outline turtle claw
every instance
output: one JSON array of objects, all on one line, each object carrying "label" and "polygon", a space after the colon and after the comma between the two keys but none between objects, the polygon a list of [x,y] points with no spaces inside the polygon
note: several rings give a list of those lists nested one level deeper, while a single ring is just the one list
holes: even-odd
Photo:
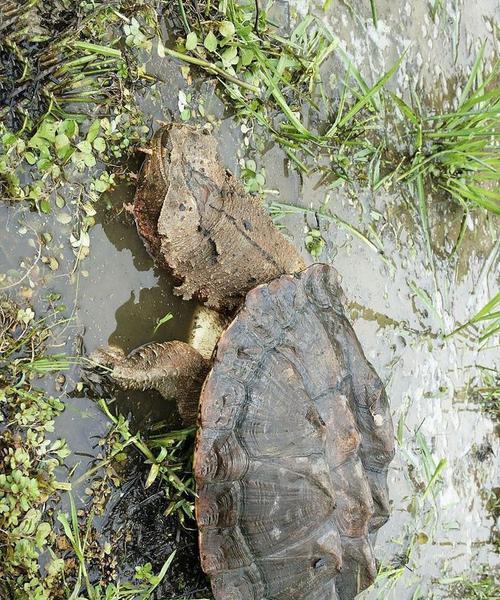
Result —
[{"label": "turtle claw", "polygon": [[171,342],[153,343],[142,346],[126,355],[122,349],[114,346],[100,348],[92,353],[89,360],[94,364],[87,380],[100,385],[115,384],[126,390],[132,389],[146,391],[152,389],[158,391],[164,398],[176,401],[180,415],[186,424],[196,424],[200,390],[209,369],[209,361],[202,357],[199,352],[184,342],[173,341]]},{"label": "turtle claw", "polygon": [[115,367],[123,362],[126,357],[124,351],[120,348],[116,346],[105,346],[98,348],[87,357],[85,361],[85,365],[82,371],[82,379],[95,394],[101,395],[109,390],[116,382],[113,374]]},{"label": "turtle claw", "polygon": [[107,369],[113,369],[116,365],[122,363],[126,357],[124,350],[117,346],[110,345],[97,348],[89,357],[89,361],[93,363],[98,367],[103,367]]}]

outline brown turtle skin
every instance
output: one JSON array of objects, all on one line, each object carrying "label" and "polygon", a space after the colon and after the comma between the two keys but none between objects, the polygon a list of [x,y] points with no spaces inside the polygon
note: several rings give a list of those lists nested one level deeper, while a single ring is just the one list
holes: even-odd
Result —
[{"label": "brown turtle skin", "polygon": [[135,349],[127,356],[120,347],[110,346],[96,350],[90,357],[92,362],[112,370],[111,380],[123,389],[138,390],[157,390],[165,399],[176,400],[178,411],[184,423],[189,424],[195,424],[198,412],[198,400],[201,388],[210,368],[210,361],[202,357],[199,352],[189,345],[183,342],[175,340],[174,341],[149,344]]},{"label": "brown turtle skin", "polygon": [[215,138],[189,126],[171,124],[161,128],[153,137],[150,154],[145,161],[134,203],[134,212],[138,230],[148,250],[174,277],[179,284],[175,291],[185,299],[196,298],[212,309],[228,314],[234,312],[242,303],[247,292],[257,284],[270,281],[281,274],[294,272],[303,269],[305,265],[296,250],[279,232],[264,209],[261,200],[245,192],[241,182],[224,168],[217,154],[217,143]]},{"label": "brown turtle skin", "polygon": [[350,599],[373,582],[377,570],[370,538],[389,517],[387,470],[394,453],[392,420],[382,383],[364,355],[352,327],[344,315],[340,299],[342,294],[334,268],[317,263],[298,275],[286,275],[250,291],[242,309],[220,339],[212,368],[202,388],[194,468],[198,494],[196,505],[202,567],[210,577],[215,600],[311,600]]}]

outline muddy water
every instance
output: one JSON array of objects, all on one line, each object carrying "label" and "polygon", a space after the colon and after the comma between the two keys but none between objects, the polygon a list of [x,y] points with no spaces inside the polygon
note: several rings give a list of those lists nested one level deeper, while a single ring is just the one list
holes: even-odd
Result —
[{"label": "muddy water", "polygon": [[[429,206],[434,255],[430,261],[414,200],[395,191],[374,194],[365,189],[337,190],[329,195],[331,212],[370,236],[370,227],[379,235],[385,258],[339,225],[320,223],[326,245],[320,260],[333,264],[342,276],[350,316],[367,355],[386,384],[395,423],[399,424],[400,444],[389,474],[393,516],[378,537],[376,554],[381,560],[403,569],[401,577],[391,582],[381,580],[364,598],[392,598],[447,597],[441,579],[475,570],[479,564],[498,565],[491,540],[492,520],[485,508],[487,492],[499,484],[496,463],[498,443],[492,420],[472,400],[470,386],[482,376],[478,365],[495,368],[495,348],[479,347],[469,333],[443,339],[442,332],[448,333],[478,311],[498,290],[495,268],[498,264],[497,224],[471,216],[459,255],[447,259],[459,230],[461,214],[436,199]],[[108,342],[128,350],[152,340],[185,339],[194,306],[175,298],[170,280],[154,267],[122,205],[130,200],[130,190],[121,187],[109,199],[110,207],[97,214],[98,224],[91,230],[91,253],[72,275],[73,258],[68,243],[69,231],[49,217],[44,221],[20,207],[0,207],[2,223],[6,224],[0,240],[1,270],[15,269],[21,278],[37,256],[34,232],[51,231],[50,253],[59,257],[60,268],[52,273],[39,260],[19,286],[34,289],[34,300],[42,305],[40,290],[59,292],[73,317],[61,342],[68,351],[77,351],[79,342],[87,353]],[[277,3],[280,11],[292,20],[313,9],[330,26],[367,81],[375,81],[409,48],[392,86],[406,96],[411,87],[436,108],[454,101],[482,41],[487,40],[486,54],[491,56],[496,3],[490,0],[467,2],[445,2],[435,21],[429,16],[429,3],[421,1],[394,7],[394,3],[377,0],[378,22],[374,27],[368,3],[334,3],[327,15],[321,10],[322,2]],[[316,177],[300,177],[290,168],[280,149],[267,143],[268,150],[259,159],[267,174],[266,188],[275,192],[267,198],[316,209],[328,194]],[[154,58],[145,67],[161,80],[139,100],[155,129],[157,119],[179,119],[179,91],[187,87],[178,67],[169,60]],[[89,399],[72,398],[61,422],[73,450],[81,453],[79,474],[96,451],[93,438],[104,431],[106,423]],[[214,122],[223,158],[228,168],[238,172],[238,157],[244,153],[240,129],[225,113],[210,83],[195,80],[192,91],[192,107],[203,97],[206,113]],[[174,408],[147,394],[117,396],[120,411],[132,414],[137,424],[169,416]],[[306,260],[313,262],[302,244],[306,223],[316,226],[315,217],[288,216],[281,221]],[[423,490],[441,459],[447,460],[438,483],[424,499]],[[175,318],[153,334],[155,323],[169,311]],[[409,559],[405,558],[408,541],[420,534]],[[423,302],[415,290],[424,290],[432,307]],[[76,371],[67,383],[68,392],[79,375]]]}]

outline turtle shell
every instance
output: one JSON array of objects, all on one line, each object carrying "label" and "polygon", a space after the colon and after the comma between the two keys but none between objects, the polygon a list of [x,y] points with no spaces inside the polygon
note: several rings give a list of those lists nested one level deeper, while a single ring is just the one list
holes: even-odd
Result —
[{"label": "turtle shell", "polygon": [[336,270],[327,265],[316,264],[297,275],[285,275],[249,291],[245,304],[219,341],[214,364],[202,390],[194,466],[198,492],[196,507],[202,568],[210,576],[215,600],[306,600],[351,599],[374,580],[376,569],[372,545],[375,532],[388,519],[387,469],[394,453],[392,420],[382,383],[364,355],[352,327],[344,315]]}]

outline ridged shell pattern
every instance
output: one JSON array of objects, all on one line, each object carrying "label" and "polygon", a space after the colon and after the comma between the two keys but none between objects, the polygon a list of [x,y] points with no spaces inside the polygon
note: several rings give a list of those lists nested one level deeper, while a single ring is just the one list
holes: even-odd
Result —
[{"label": "ridged shell pattern", "polygon": [[376,569],[372,546],[373,534],[388,519],[387,468],[394,454],[392,422],[383,385],[363,353],[354,332],[343,312],[337,274],[331,266],[316,264],[296,276],[286,275],[250,290],[243,307],[219,341],[214,364],[202,390],[194,471],[198,489],[196,513],[200,534],[200,551],[203,570],[210,576],[215,600],[324,600],[352,598],[373,581]]}]

